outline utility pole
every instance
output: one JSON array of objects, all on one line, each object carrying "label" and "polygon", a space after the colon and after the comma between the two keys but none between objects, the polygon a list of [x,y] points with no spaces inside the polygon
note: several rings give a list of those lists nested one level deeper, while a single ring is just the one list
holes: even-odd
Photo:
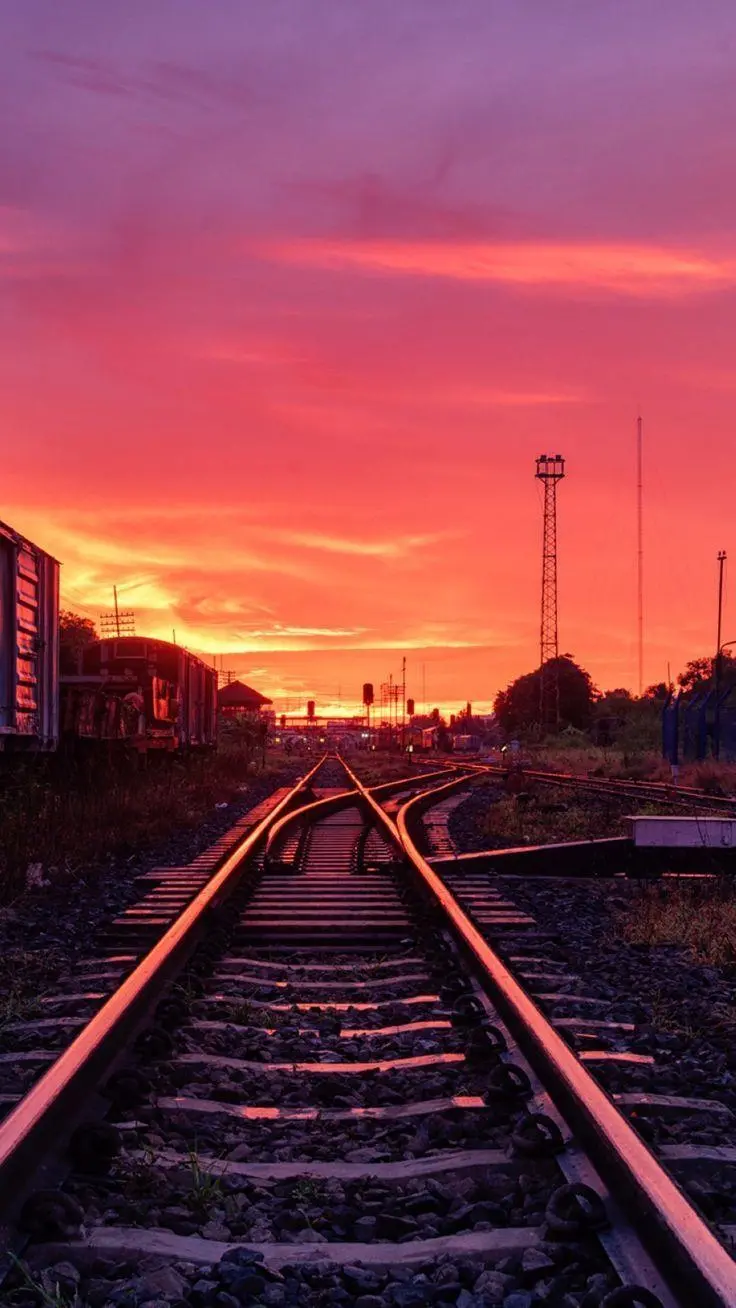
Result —
[{"label": "utility pole", "polygon": [[117,585],[113,585],[114,609],[112,613],[100,614],[100,633],[102,637],[118,636],[116,637],[135,635],[135,614],[133,610],[119,610]]},{"label": "utility pole", "polygon": [[536,459],[536,476],[544,485],[542,576],[540,633],[540,726],[542,730],[550,725],[559,726],[559,669],[556,661],[558,657],[557,527],[557,484],[565,477],[565,459],[560,455],[550,456],[543,454]]},{"label": "utility pole", "polygon": [[402,660],[402,706],[401,729],[401,741],[402,753],[405,747],[406,703],[406,657],[404,656]]},{"label": "utility pole", "polygon": [[724,567],[727,557],[726,551],[720,550],[717,556],[717,560],[719,567],[717,637],[715,664],[715,713],[713,751],[717,759],[720,753],[720,695],[722,676],[722,619]]},{"label": "utility pole", "polygon": [[643,451],[642,418],[638,415],[637,422],[637,545],[638,567],[638,685],[640,698],[643,693],[643,610],[644,605],[643,592]]}]

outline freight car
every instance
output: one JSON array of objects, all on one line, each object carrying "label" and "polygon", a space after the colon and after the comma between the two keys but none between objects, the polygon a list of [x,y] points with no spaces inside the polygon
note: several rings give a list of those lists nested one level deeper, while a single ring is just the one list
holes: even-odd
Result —
[{"label": "freight car", "polygon": [[61,727],[64,743],[106,741],[142,754],[214,747],[217,736],[217,672],[178,645],[148,637],[122,636],[93,641],[79,650],[76,674],[61,677]]},{"label": "freight car", "polygon": [[407,748],[411,747],[413,753],[427,753],[437,750],[438,729],[434,727],[409,727],[406,732],[406,742]]},{"label": "freight car", "polygon": [[55,750],[58,740],[59,700],[58,651],[59,562],[4,523],[0,522],[0,753]]}]

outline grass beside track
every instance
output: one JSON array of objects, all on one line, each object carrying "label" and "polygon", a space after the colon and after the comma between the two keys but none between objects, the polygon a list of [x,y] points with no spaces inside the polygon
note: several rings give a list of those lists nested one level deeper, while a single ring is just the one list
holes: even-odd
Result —
[{"label": "grass beside track", "polygon": [[617,933],[626,943],[652,948],[667,946],[684,947],[694,962],[717,967],[736,965],[736,886],[730,877],[698,882],[670,881],[643,887],[622,911],[617,923]]},{"label": "grass beside track", "polygon": [[[526,747],[524,751],[525,761],[531,769],[621,780],[636,780],[672,783],[671,766],[663,759],[659,750],[650,749],[634,750],[596,746],[582,740],[563,744],[557,743]],[[705,790],[705,794],[720,795],[736,794],[736,764],[709,759],[698,763],[686,763],[679,766],[678,786]]]},{"label": "grass beside track", "polygon": [[84,867],[113,856],[122,857],[148,848],[182,830],[194,828],[219,804],[246,798],[249,780],[280,771],[285,761],[279,754],[263,763],[238,742],[225,742],[216,753],[187,759],[166,760],[142,770],[130,767],[121,771],[102,767],[92,775],[59,777],[30,769],[21,775],[11,774],[0,782],[0,905],[7,904],[35,881],[71,885]]},{"label": "grass beside track", "polygon": [[522,846],[631,835],[631,828],[627,819],[634,811],[639,814],[650,812],[661,814],[669,812],[668,806],[642,804],[628,798],[582,791],[578,795],[565,787],[530,784],[525,794],[491,799],[487,811],[482,820],[489,848],[501,843]]}]

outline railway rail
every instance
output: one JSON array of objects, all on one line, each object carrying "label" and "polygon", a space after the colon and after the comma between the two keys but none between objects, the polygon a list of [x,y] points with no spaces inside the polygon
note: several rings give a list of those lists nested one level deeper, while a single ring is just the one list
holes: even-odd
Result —
[{"label": "railway rail", "polygon": [[[699,789],[678,786],[673,783],[646,781],[635,781],[616,778],[594,777],[576,774],[550,772],[521,766],[519,770],[524,779],[571,789],[585,790],[596,793],[615,795],[635,800],[687,807],[704,808],[729,814],[736,814],[736,797],[720,795],[710,795]],[[490,764],[465,764],[480,773],[504,777],[509,776],[509,769]]]},{"label": "railway rail", "polygon": [[[81,1303],[176,1301],[197,1305],[354,1303],[362,1308],[436,1302],[479,1308],[486,1304],[668,1308],[736,1304],[736,1266],[723,1245],[481,931],[480,915],[507,927],[514,912],[492,896],[479,916],[473,889],[447,885],[418,850],[413,823],[423,808],[465,784],[467,777],[412,778],[367,790],[342,760],[321,761],[306,780],[312,795],[284,797],[197,888],[188,869],[162,870],[157,889],[175,913],[164,934],[121,980],[115,954],[103,951],[93,966],[117,988],[0,1125],[0,1202],[9,1244],[33,1269],[3,1292],[34,1303],[35,1287],[67,1281]],[[177,887],[190,897],[181,909]]]}]

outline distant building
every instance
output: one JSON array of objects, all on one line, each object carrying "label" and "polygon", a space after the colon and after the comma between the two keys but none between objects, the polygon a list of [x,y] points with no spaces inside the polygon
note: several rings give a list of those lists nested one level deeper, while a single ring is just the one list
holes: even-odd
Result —
[{"label": "distant building", "polygon": [[226,716],[230,717],[243,714],[260,714],[264,707],[272,704],[272,700],[266,697],[259,692],[237,680],[219,688],[218,693],[218,709]]}]

